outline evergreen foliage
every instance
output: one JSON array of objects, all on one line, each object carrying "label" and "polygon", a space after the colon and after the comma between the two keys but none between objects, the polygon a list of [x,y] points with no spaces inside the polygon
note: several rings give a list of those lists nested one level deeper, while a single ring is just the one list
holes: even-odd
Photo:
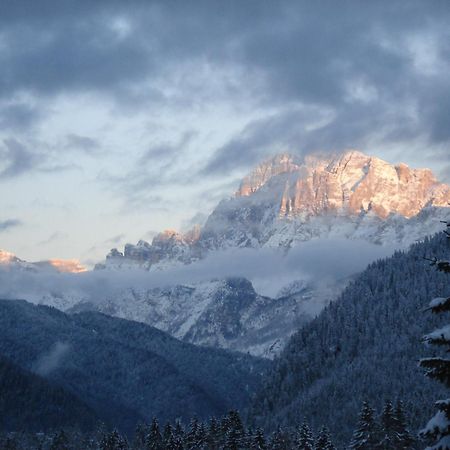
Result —
[{"label": "evergreen foliage", "polygon": [[[163,421],[179,418],[186,420],[196,414],[202,419],[223,414],[231,408],[244,408],[262,379],[263,373],[269,363],[259,359],[218,349],[198,347],[178,340],[165,333],[144,324],[106,316],[98,313],[89,312],[69,315],[50,307],[33,305],[21,300],[0,300],[0,353],[26,373],[19,377],[13,374],[12,369],[0,360],[0,389],[6,393],[0,399],[0,430],[24,429],[48,431],[51,427],[78,426],[83,429],[94,428],[97,421],[101,420],[123,433],[132,434],[136,423],[154,415]],[[42,363],[60,345],[64,350],[48,370]],[[43,370],[44,380],[28,372]]]},{"label": "evergreen foliage", "polygon": [[[435,440],[435,444],[428,448],[435,450],[450,449],[450,399],[437,401],[436,406],[438,411],[420,434],[430,440]],[[444,384],[447,389],[450,388],[450,358],[442,356],[434,356],[432,357],[424,358],[420,361],[420,365],[425,369],[425,375],[430,378],[437,380]],[[445,348],[447,355],[450,351],[450,323],[425,336],[423,340],[428,344],[436,345]],[[446,297],[437,297],[431,301],[429,309],[436,314],[446,313],[450,311],[450,298]],[[435,256],[431,261],[431,266],[434,266],[438,271],[446,274],[450,274],[450,261]],[[447,238],[446,246],[447,253],[446,257],[448,257],[448,249],[450,242]],[[449,231],[445,231],[446,237],[450,237]],[[450,222],[446,221],[447,229],[450,225]],[[449,288],[449,282],[445,284]]]},{"label": "evergreen foliage", "polygon": [[306,325],[293,336],[271,371],[263,387],[258,393],[249,414],[252,423],[273,430],[279,424],[284,427],[295,427],[299,411],[306,417],[312,428],[317,429],[324,423],[330,429],[336,446],[349,445],[362,402],[366,399],[376,410],[382,410],[385,398],[402,399],[413,429],[421,427],[433,408],[428,399],[445,393],[443,387],[422,376],[416,362],[427,353],[418,337],[428,330],[441,326],[443,322],[442,315],[420,314],[423,309],[423,298],[427,296],[443,297],[447,289],[447,276],[441,272],[427,270],[423,256],[433,254],[440,258],[444,258],[445,250],[442,243],[446,241],[445,236],[437,235],[413,245],[407,252],[398,251],[391,257],[373,263],[353,280],[337,300],[332,303],[310,323]]},{"label": "evergreen foliage", "polygon": [[[178,450],[335,450],[332,437],[326,427],[322,427],[314,443],[312,431],[306,421],[293,429],[278,427],[267,437],[263,428],[249,429],[246,432],[238,410],[233,410],[220,419],[213,417],[208,422],[204,422],[195,417],[191,419],[189,424],[185,427],[179,421],[166,423],[162,432],[158,421],[155,417],[150,424],[139,423],[130,442],[116,430],[108,431],[102,424],[97,431],[88,434],[73,430],[61,430],[47,435],[43,433],[8,433],[0,436],[0,449],[19,450]],[[401,406],[394,409],[389,401],[385,406],[380,418],[380,423],[376,423],[374,412],[366,402],[364,405],[351,444],[345,448],[353,449],[376,450],[395,448],[399,450],[416,450],[412,443],[406,444],[404,439],[406,427]],[[378,430],[372,440],[364,440],[368,428]],[[365,446],[355,446],[357,442],[364,442]],[[390,443],[396,441],[396,447],[391,447]],[[384,436],[394,437],[389,440]],[[361,429],[365,434],[361,434]]]},{"label": "evergreen foliage", "polygon": [[314,450],[335,450],[335,448],[331,441],[330,434],[328,430],[325,426],[323,426],[320,431],[317,437],[315,445]]},{"label": "evergreen foliage", "polygon": [[379,440],[380,430],[375,421],[374,410],[370,407],[369,403],[365,401],[359,416],[359,420],[350,445],[350,449],[355,450],[370,450],[375,448]]},{"label": "evergreen foliage", "polygon": [[297,431],[295,439],[295,449],[300,450],[314,450],[314,440],[313,435],[310,429],[308,424],[304,421]]},{"label": "evergreen foliage", "polygon": [[0,354],[0,431],[15,431],[20,430],[35,431],[48,430],[61,427],[78,427],[85,430],[94,428],[99,419],[95,413],[88,405],[71,393],[61,387],[50,382],[42,377],[20,367]]}]

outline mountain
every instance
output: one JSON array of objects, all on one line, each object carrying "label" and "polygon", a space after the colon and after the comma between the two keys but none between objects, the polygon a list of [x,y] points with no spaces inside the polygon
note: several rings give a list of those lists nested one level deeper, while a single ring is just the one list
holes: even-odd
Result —
[{"label": "mountain", "polygon": [[222,414],[232,407],[245,408],[251,395],[256,389],[267,366],[264,361],[247,356],[214,349],[202,348],[181,342],[161,331],[143,324],[115,318],[92,312],[68,315],[48,306],[36,306],[21,300],[0,300],[0,353],[27,371],[33,371],[44,377],[48,382],[61,387],[87,404],[101,419],[126,431],[131,431],[139,420],[147,420],[156,415],[162,420],[181,418],[186,419],[195,415],[201,418]]},{"label": "mountain", "polygon": [[432,414],[434,398],[445,398],[445,389],[438,383],[426,378],[418,365],[418,360],[425,355],[430,356],[435,350],[421,343],[422,336],[441,326],[446,320],[425,310],[432,297],[448,297],[449,285],[448,277],[428,265],[422,257],[448,258],[448,240],[441,234],[413,245],[408,252],[396,252],[392,257],[373,263],[348,286],[337,300],[325,308],[320,315],[296,333],[278,358],[263,388],[257,395],[250,414],[254,421],[272,428],[278,423],[293,427],[306,416],[316,430],[323,424],[328,426],[339,444],[348,443],[363,401],[367,400],[380,411],[386,399],[403,399],[414,430],[423,428]]},{"label": "mountain", "polygon": [[87,270],[77,259],[53,259],[35,262],[28,262],[19,258],[12,253],[5,250],[0,249],[0,267],[5,270],[10,269],[33,271],[54,271],[62,273],[79,273],[84,272]]},{"label": "mountain", "polygon": [[6,358],[0,355],[0,389],[1,393],[0,400],[0,431],[19,431],[26,430],[30,432],[37,432],[53,430],[63,427],[77,427],[83,430],[93,430],[100,420],[96,415],[93,410],[78,398],[61,387],[48,381],[42,377],[18,366]]},{"label": "mountain", "polygon": [[381,245],[404,247],[429,234],[438,231],[439,208],[448,207],[450,199],[450,187],[437,181],[430,169],[413,169],[404,164],[392,165],[378,158],[369,156],[357,151],[349,151],[340,156],[324,158],[316,156],[307,156],[303,160],[287,154],[278,155],[262,163],[243,180],[234,197],[221,201],[208,218],[204,226],[184,234],[168,231],[158,234],[151,243],[139,241],[137,245],[127,244],[123,253],[113,248],[104,262],[97,265],[97,269],[113,268],[136,265],[144,268],[163,267],[169,263],[188,263],[204,257],[211,251],[240,247],[260,248],[265,247],[280,248],[286,251],[302,242],[321,237],[339,237],[349,239],[361,239]]},{"label": "mountain", "polygon": [[[304,283],[298,283],[285,290],[276,298],[258,295],[249,279],[235,277],[212,281],[148,289],[129,288],[118,291],[102,299],[96,296],[95,301],[76,301],[72,308],[67,303],[64,308],[69,312],[90,311],[95,310],[113,316],[146,323],[169,333],[177,338],[198,345],[224,348],[269,358],[273,358],[282,349],[289,338],[298,328],[309,321],[332,299],[336,289],[332,293],[330,287],[322,286],[313,290],[311,285]],[[47,296],[46,303],[57,302]]]},{"label": "mountain", "polygon": [[[242,181],[234,197],[221,201],[203,225],[183,234],[170,229],[157,235],[151,243],[140,241],[136,245],[126,244],[123,252],[113,248],[103,263],[96,264],[97,270],[78,276],[83,289],[77,289],[77,281],[57,277],[41,283],[36,279],[14,281],[13,289],[6,289],[12,277],[6,277],[2,293],[9,298],[26,298],[30,301],[54,306],[65,311],[93,310],[123,318],[143,322],[167,332],[178,338],[195,344],[225,348],[271,358],[278,354],[292,334],[301,326],[316,316],[324,306],[337,297],[353,274],[363,269],[368,262],[392,252],[396,248],[403,248],[440,228],[439,222],[447,208],[450,197],[450,187],[438,182],[428,169],[412,169],[403,164],[396,166],[356,151],[350,151],[338,157],[309,156],[303,159],[285,154],[274,157],[261,164]],[[258,293],[257,271],[262,262],[268,266],[271,260],[274,266],[272,280],[290,285],[277,295],[272,290],[271,297]],[[9,266],[39,272],[49,265],[24,262],[9,254]],[[231,269],[211,275],[210,263],[216,255],[225,255]],[[336,275],[333,271],[338,266],[350,266],[349,260],[358,258],[366,252],[367,256],[348,273]],[[242,252],[255,251],[247,265],[253,269],[243,275]],[[188,267],[201,272],[201,277],[181,276],[179,271]],[[305,273],[312,267],[311,258],[316,260],[314,273]],[[33,291],[22,292],[22,286],[33,285]],[[333,250],[329,247],[337,242],[341,244]],[[376,247],[364,251],[364,244]],[[137,282],[136,278],[145,280],[148,274],[148,282]],[[334,268],[326,262],[335,259]],[[216,267],[224,267],[219,258]]]}]

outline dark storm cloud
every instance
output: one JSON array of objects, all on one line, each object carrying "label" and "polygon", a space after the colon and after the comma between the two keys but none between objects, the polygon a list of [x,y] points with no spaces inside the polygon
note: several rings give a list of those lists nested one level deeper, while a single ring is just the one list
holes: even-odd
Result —
[{"label": "dark storm cloud", "polygon": [[[251,100],[256,108],[282,108],[282,112],[247,126],[214,153],[205,170],[216,171],[223,167],[245,167],[252,164],[273,147],[292,146],[306,151],[363,145],[377,133],[380,142],[408,142],[422,136],[429,145],[450,143],[450,134],[448,125],[450,80],[448,74],[450,4],[446,0],[424,1],[335,2],[330,0],[318,2],[302,1],[259,2],[179,1],[125,3],[117,1],[79,2],[7,2],[1,15],[0,63],[4,69],[0,75],[0,96],[8,96],[12,92],[27,90],[46,96],[66,92],[102,92],[125,104],[168,100],[163,94],[159,95],[155,80],[166,77],[188,62],[194,67],[206,62],[217,67],[236,67],[262,84]],[[413,38],[430,41],[440,69],[426,73],[416,67],[410,43]],[[306,121],[298,107],[332,109],[334,116],[328,124],[312,130],[303,125]],[[136,95],[136,86],[145,81],[150,84],[142,95]],[[198,93],[189,91],[184,93],[187,105]],[[240,93],[229,90],[230,97],[239,102]],[[162,147],[157,151],[167,154],[171,149]],[[156,160],[162,156],[148,153],[148,157]],[[351,93],[360,84],[363,92]]]},{"label": "dark storm cloud", "polygon": [[7,220],[0,221],[0,232],[8,231],[9,230],[17,227],[23,224],[22,223],[20,220],[14,219],[7,219]]}]

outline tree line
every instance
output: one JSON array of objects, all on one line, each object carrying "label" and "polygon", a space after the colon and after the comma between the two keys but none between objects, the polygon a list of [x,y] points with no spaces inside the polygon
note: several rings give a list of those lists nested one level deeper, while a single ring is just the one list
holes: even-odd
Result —
[{"label": "tree line", "polygon": [[[266,433],[261,427],[246,427],[238,411],[234,409],[221,418],[212,417],[207,423],[192,417],[187,427],[178,421],[161,425],[156,417],[148,424],[140,423],[131,439],[123,435],[116,430],[108,431],[103,424],[95,432],[90,434],[72,430],[61,430],[51,434],[42,434],[13,433],[5,434],[0,440],[1,448],[7,450],[181,450],[336,450],[332,436],[325,425],[315,433],[305,420],[294,429],[290,429],[279,426],[271,433]],[[409,432],[402,404],[399,400],[394,407],[391,401],[387,401],[379,417],[366,401],[363,405],[352,439],[347,448],[353,450],[412,450],[418,448],[416,438]]]}]

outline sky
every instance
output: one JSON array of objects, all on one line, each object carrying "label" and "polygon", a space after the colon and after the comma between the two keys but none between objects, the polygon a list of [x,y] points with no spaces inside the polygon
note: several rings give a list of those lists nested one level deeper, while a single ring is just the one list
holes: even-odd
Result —
[{"label": "sky", "polygon": [[414,167],[430,167],[442,181],[450,182],[450,1],[413,1],[213,1],[140,1],[0,0],[0,246],[29,261],[53,258],[77,258],[89,266],[102,259],[110,248],[145,239],[166,228],[185,230],[206,216],[222,198],[232,195],[243,176],[267,156],[286,151],[301,156],[315,151],[334,152],[355,148],[393,163],[404,162]]}]

